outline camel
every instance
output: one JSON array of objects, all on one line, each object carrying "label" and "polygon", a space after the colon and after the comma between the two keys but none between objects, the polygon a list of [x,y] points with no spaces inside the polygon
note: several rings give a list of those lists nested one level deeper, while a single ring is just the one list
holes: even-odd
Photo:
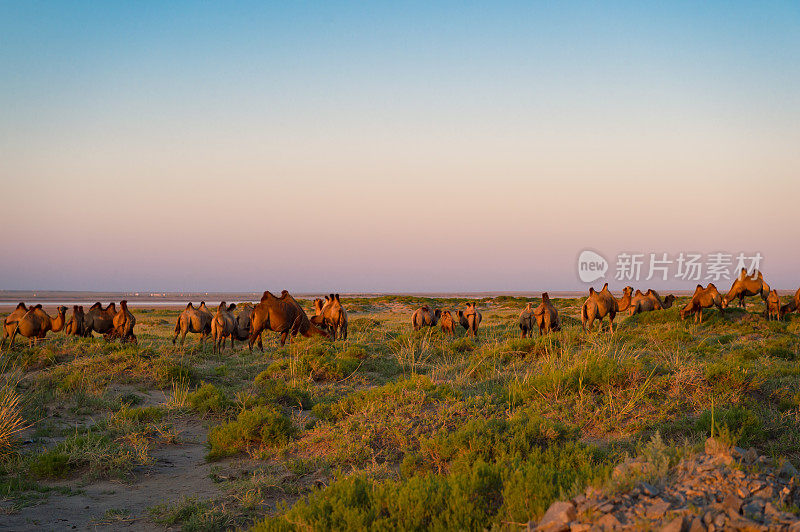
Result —
[{"label": "camel", "polygon": [[[242,341],[248,341],[250,334],[250,322],[254,307],[251,303],[245,302],[239,306],[240,310],[236,317],[236,326],[233,333],[233,337],[237,340]],[[259,345],[261,345],[261,339],[259,336]]]},{"label": "camel", "polygon": [[546,292],[542,294],[542,303],[532,312],[535,318],[539,329],[540,335],[554,331],[560,331],[560,323],[557,310],[550,300],[549,294]]},{"label": "camel", "polygon": [[790,302],[782,306],[780,310],[780,318],[784,315],[800,309],[800,289],[798,289],[793,298]]},{"label": "camel", "polygon": [[58,313],[56,318],[52,318],[43,310],[41,305],[36,305],[28,310],[16,323],[15,328],[11,335],[10,347],[13,347],[14,341],[17,333],[29,339],[29,347],[39,339],[43,339],[48,331],[57,332],[63,329],[66,321],[65,315],[68,308],[63,306],[58,307]]},{"label": "camel", "polygon": [[442,332],[450,335],[455,337],[455,322],[451,313],[449,310],[446,310],[441,313],[441,317],[439,321]]},{"label": "camel", "polygon": [[606,283],[600,292],[595,291],[591,286],[589,296],[583,305],[581,311],[581,316],[583,328],[585,332],[591,330],[594,320],[598,318],[602,329],[602,321],[605,316],[609,316],[609,330],[613,334],[613,321],[617,313],[621,312],[629,308],[631,303],[632,287],[625,286],[622,299],[618,300],[612,295],[608,288],[608,283]]},{"label": "camel", "polygon": [[92,331],[97,332],[103,335],[110,335],[113,331],[114,325],[113,321],[114,317],[117,313],[115,303],[111,302],[104,310],[100,302],[96,302],[84,315],[84,330],[83,335],[87,337],[92,337]]},{"label": "camel", "polygon": [[482,319],[482,314],[475,309],[476,302],[467,302],[465,310],[459,310],[458,313],[460,325],[465,328],[469,336],[477,337],[478,327]]},{"label": "camel", "polygon": [[671,294],[662,300],[660,296],[655,290],[649,289],[645,295],[637,289],[631,301],[630,308],[630,316],[641,313],[671,308],[675,300],[675,296]]},{"label": "camel", "polygon": [[767,320],[774,318],[776,320],[781,320],[781,308],[780,299],[778,295],[777,290],[772,290],[769,294],[766,300],[767,310]]},{"label": "camel", "polygon": [[441,309],[436,309],[432,312],[426,303],[412,314],[412,324],[415,330],[419,330],[422,326],[434,327],[436,326],[441,316]]},{"label": "camel", "polygon": [[681,319],[683,320],[690,314],[694,314],[696,323],[702,323],[703,308],[709,308],[712,306],[716,306],[724,316],[724,307],[722,303],[722,297],[713,283],[709,283],[707,287],[703,289],[702,285],[698,284],[692,298],[684,307],[680,312]]},{"label": "camel", "polygon": [[261,300],[254,308],[251,319],[251,329],[249,341],[249,347],[251,351],[254,342],[264,330],[270,330],[280,333],[280,345],[284,345],[289,335],[295,336],[299,333],[306,337],[317,335],[330,338],[328,332],[318,327],[310,321],[303,309],[287,291],[283,289],[280,299],[268,291],[263,292]]},{"label": "camel", "polygon": [[202,300],[198,308],[194,308],[190,301],[185,309],[178,317],[174,330],[173,345],[175,345],[177,337],[181,334],[181,346],[184,346],[185,337],[189,332],[196,333],[200,333],[200,337],[198,345],[202,347],[205,339],[211,332],[211,324],[213,316],[206,306]]},{"label": "camel", "polygon": [[235,303],[228,306],[224,301],[221,302],[215,315],[211,323],[211,332],[213,339],[213,352],[218,353],[224,348],[225,340],[229,336],[231,340],[231,347],[233,350],[234,340],[234,335],[237,325],[237,320],[232,312],[236,307]]},{"label": "camel", "polygon": [[348,321],[346,311],[340,302],[339,294],[331,294],[325,297],[324,301],[318,298],[314,302],[316,315],[311,318],[311,322],[331,332],[334,340],[338,338],[345,340],[347,337],[347,327]]},{"label": "camel", "polygon": [[762,273],[756,269],[752,275],[748,275],[746,269],[742,268],[738,277],[732,285],[730,290],[724,297],[722,301],[722,308],[727,308],[730,302],[734,299],[738,298],[740,307],[746,310],[746,305],[744,298],[748,296],[760,295],[765,302],[765,314],[767,313],[766,300],[770,292],[770,287],[763,279]]},{"label": "camel", "polygon": [[68,336],[83,336],[83,324],[84,314],[82,305],[72,305],[72,315],[67,323],[64,327],[64,333]]},{"label": "camel", "polygon": [[529,302],[519,315],[519,327],[521,331],[521,337],[526,338],[530,333],[532,336],[534,319],[532,303]]},{"label": "camel", "polygon": [[9,339],[13,333],[17,323],[28,311],[29,309],[24,302],[20,302],[12,313],[5,318],[3,328],[3,337],[0,343],[0,349],[5,345],[6,339]]},{"label": "camel", "polygon": [[120,311],[115,314],[112,320],[113,326],[113,330],[109,333],[108,338],[120,338],[121,342],[129,341],[134,343],[138,342],[133,331],[136,321],[135,317],[128,308],[126,299],[120,302]]}]

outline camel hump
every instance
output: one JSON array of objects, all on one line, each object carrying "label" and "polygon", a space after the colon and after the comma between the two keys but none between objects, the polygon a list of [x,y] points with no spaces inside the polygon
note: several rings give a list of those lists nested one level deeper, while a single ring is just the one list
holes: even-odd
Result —
[{"label": "camel hump", "polygon": [[236,308],[236,304],[232,303],[228,306],[228,309],[227,309],[229,312],[234,310]]},{"label": "camel hump", "polygon": [[330,300],[334,300],[335,298],[333,293],[330,293],[329,296],[328,296]]},{"label": "camel hump", "polygon": [[548,292],[544,292],[543,294],[542,292],[542,297],[543,301],[549,301],[549,296]]},{"label": "camel hump", "polygon": [[592,286],[591,288],[590,286],[589,293],[593,295],[594,293],[595,295],[595,290]]},{"label": "camel hump", "polygon": [[90,310],[103,308],[102,307],[102,304],[99,302],[95,302],[90,308]]},{"label": "camel hump", "polygon": [[336,301],[340,301],[340,296],[337,292],[335,295],[335,297]]},{"label": "camel hump", "polygon": [[187,305],[186,309],[190,309],[193,308],[193,303],[191,302],[190,301]]},{"label": "camel hump", "polygon": [[27,310],[27,308],[24,302],[19,302],[16,308],[17,309]]},{"label": "camel hump", "polygon": [[606,282],[603,287],[603,290],[608,290],[608,282]]},{"label": "camel hump", "polygon": [[275,297],[267,290],[265,290],[262,295],[261,300],[262,301],[271,297]]},{"label": "camel hump", "polygon": [[113,302],[111,302],[106,309],[107,310],[115,310],[116,308],[116,304]]},{"label": "camel hump", "polygon": [[221,301],[219,306],[218,307],[218,311],[224,311],[227,309],[227,305],[225,301]]},{"label": "camel hump", "polygon": [[41,309],[43,308],[42,304],[36,304],[31,310]]},{"label": "camel hump", "polygon": [[127,308],[127,304],[128,304],[127,300],[123,300],[120,302],[120,306],[123,308]]},{"label": "camel hump", "polygon": [[287,297],[289,294],[288,290],[284,289],[281,293],[281,297],[282,299]]}]

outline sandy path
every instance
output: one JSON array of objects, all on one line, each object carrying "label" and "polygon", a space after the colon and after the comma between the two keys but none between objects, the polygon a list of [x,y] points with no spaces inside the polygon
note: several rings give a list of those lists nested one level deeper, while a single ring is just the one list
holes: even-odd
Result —
[{"label": "sandy path", "polygon": [[[157,505],[181,500],[185,496],[195,497],[199,500],[214,499],[222,494],[210,477],[212,465],[205,461],[207,429],[198,424],[191,424],[186,426],[181,435],[185,443],[163,447],[152,452],[155,462],[152,466],[142,468],[137,472],[135,481],[131,483],[116,481],[100,481],[84,486],[74,482],[65,484],[83,493],[76,495],[51,494],[41,504],[25,508],[14,514],[0,516],[0,530],[28,531],[45,530],[164,530],[165,526],[154,523],[149,517],[148,509]],[[107,517],[106,512],[111,510],[125,517]],[[225,467],[225,462],[215,464]]]}]

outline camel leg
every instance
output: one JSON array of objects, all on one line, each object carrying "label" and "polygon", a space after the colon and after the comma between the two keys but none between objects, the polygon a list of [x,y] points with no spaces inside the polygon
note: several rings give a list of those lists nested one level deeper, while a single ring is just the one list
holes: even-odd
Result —
[{"label": "camel leg", "polygon": [[284,346],[288,336],[288,331],[286,331],[282,333],[280,339],[280,344],[282,348]]},{"label": "camel leg", "polygon": [[613,333],[613,323],[614,315],[615,314],[611,313],[609,315],[609,330],[612,335]]}]

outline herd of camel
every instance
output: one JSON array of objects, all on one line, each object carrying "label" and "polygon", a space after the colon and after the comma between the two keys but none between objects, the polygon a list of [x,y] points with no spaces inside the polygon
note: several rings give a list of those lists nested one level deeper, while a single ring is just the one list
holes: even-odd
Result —
[{"label": "herd of camel", "polygon": [[[279,298],[266,290],[256,305],[245,304],[235,315],[236,305],[222,302],[213,315],[203,302],[196,308],[190,302],[177,319],[172,340],[174,345],[180,335],[182,347],[188,332],[199,334],[199,345],[203,345],[205,338],[212,337],[214,353],[222,351],[228,338],[232,349],[236,340],[247,343],[251,351],[255,341],[263,353],[262,333],[267,330],[279,333],[281,347],[290,338],[300,334],[307,337],[318,335],[334,340],[347,338],[348,318],[338,293],[314,300],[314,315],[310,318],[288,291],[283,290]],[[29,345],[46,336],[47,332],[65,331],[67,335],[89,337],[96,331],[108,340],[119,339],[123,342],[136,342],[134,331],[136,319],[127,307],[127,301],[121,301],[119,311],[113,302],[104,308],[98,301],[85,312],[82,306],[75,305],[70,320],[66,320],[67,307],[58,306],[56,318],[49,316],[39,304],[29,307],[22,303],[4,320],[1,349],[9,338],[12,346],[18,333],[29,340]],[[723,297],[712,282],[706,286],[698,285],[691,299],[680,311],[681,320],[693,315],[695,322],[701,323],[704,308],[717,307],[722,313],[734,299],[741,307],[745,308],[745,297],[760,295],[764,302],[766,319],[780,319],[786,314],[800,309],[800,288],[789,303],[782,305],[776,290],[771,290],[759,270],[750,275],[743,268],[727,294]],[[581,307],[581,320],[584,331],[591,330],[595,321],[601,323],[608,316],[609,330],[613,333],[613,321],[617,314],[627,310],[631,315],[670,308],[676,298],[671,294],[662,299],[657,292],[651,289],[644,293],[629,286],[623,290],[623,295],[619,300],[610,293],[607,282],[600,291],[590,288],[588,297]],[[476,337],[482,317],[474,302],[468,302],[465,309],[459,310],[455,315],[448,310],[432,309],[425,304],[412,314],[412,325],[415,330],[439,325],[444,333],[455,336],[456,322],[464,328],[469,336]],[[519,315],[519,327],[523,338],[533,334],[535,325],[541,335],[561,329],[558,312],[545,291],[537,308],[529,302]]]}]

